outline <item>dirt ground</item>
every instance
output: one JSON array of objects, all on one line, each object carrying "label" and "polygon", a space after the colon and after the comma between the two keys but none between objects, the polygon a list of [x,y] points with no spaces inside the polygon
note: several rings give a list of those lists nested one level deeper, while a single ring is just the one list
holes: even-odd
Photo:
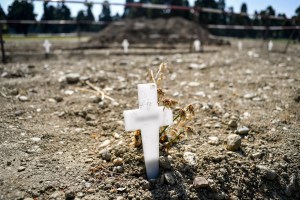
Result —
[{"label": "dirt ground", "polygon": [[[74,53],[57,51],[48,60],[44,59],[42,54],[30,57],[30,53],[15,58],[7,65],[0,64],[0,110],[0,199],[137,199],[300,199],[300,69],[299,46],[293,45],[287,54],[273,52],[269,53],[259,48],[248,47],[242,51],[238,51],[235,44],[231,47],[207,47],[203,53],[190,53],[178,50],[142,50],[133,50],[127,55],[106,50],[79,52]],[[167,62],[169,66],[164,86],[167,95],[180,102],[180,105],[194,104],[197,113],[191,125],[195,128],[195,134],[174,145],[168,153],[160,151],[160,177],[156,180],[147,180],[144,167],[142,150],[130,146],[134,134],[124,131],[123,111],[137,108],[137,83],[148,83],[146,78],[147,70],[156,68],[162,62]],[[235,151],[228,151],[225,144],[229,134],[239,134],[241,138],[241,146]],[[87,80],[107,93],[114,101],[96,96],[86,83]],[[210,136],[215,136],[213,141]]]}]

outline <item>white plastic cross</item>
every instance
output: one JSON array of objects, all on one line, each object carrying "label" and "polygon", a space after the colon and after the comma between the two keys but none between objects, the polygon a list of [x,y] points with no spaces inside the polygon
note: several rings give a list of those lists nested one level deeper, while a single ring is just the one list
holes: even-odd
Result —
[{"label": "white plastic cross", "polygon": [[155,83],[151,83],[149,84],[138,84],[138,93],[139,109],[134,110],[130,110],[124,111],[125,127],[125,131],[130,131],[141,130],[142,138],[143,149],[147,175],[148,179],[154,179],[158,177],[159,173],[159,127],[164,126],[171,125],[173,122],[173,117],[172,110],[162,106],[158,107],[157,96],[157,88]]},{"label": "white plastic cross", "polygon": [[122,43],[123,48],[124,52],[124,53],[128,53],[129,41],[128,43],[127,39],[124,39]]},{"label": "white plastic cross", "polygon": [[200,40],[195,40],[193,44],[194,46],[195,51],[198,52],[201,50],[201,44]]},{"label": "white plastic cross", "polygon": [[268,51],[272,51],[273,47],[273,43],[271,39],[268,44]]},{"label": "white plastic cross", "polygon": [[45,49],[45,53],[48,54],[50,53],[50,49],[52,45],[48,40],[45,40],[43,44],[43,46]]},{"label": "white plastic cross", "polygon": [[243,44],[240,40],[238,43],[238,47],[239,51],[242,51],[243,47]]}]

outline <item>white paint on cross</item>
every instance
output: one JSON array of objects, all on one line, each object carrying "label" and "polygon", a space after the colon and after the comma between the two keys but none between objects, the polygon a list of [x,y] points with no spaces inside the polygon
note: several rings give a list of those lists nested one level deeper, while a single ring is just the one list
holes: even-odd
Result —
[{"label": "white paint on cross", "polygon": [[43,46],[45,49],[45,53],[48,54],[50,53],[50,49],[52,45],[49,41],[49,40],[46,39],[43,44]]},{"label": "white paint on cross", "polygon": [[201,50],[201,44],[200,40],[196,39],[198,40],[195,40],[193,44],[194,46],[195,51],[198,52]]},{"label": "white paint on cross", "polygon": [[128,43],[127,39],[124,39],[122,43],[124,53],[128,53],[129,41]]},{"label": "white paint on cross", "polygon": [[272,51],[273,47],[273,43],[271,39],[268,44],[268,51]]},{"label": "white paint on cross", "polygon": [[242,51],[243,47],[243,44],[240,40],[238,43],[238,47],[239,51]]},{"label": "white paint on cross", "polygon": [[158,177],[159,173],[159,128],[162,126],[172,125],[173,121],[173,117],[172,110],[162,106],[158,106],[157,89],[156,84],[151,83],[149,84],[138,84],[138,93],[139,109],[131,110],[124,111],[125,126],[125,130],[130,131],[141,130],[142,138],[143,149],[147,175],[148,179],[154,179]]}]

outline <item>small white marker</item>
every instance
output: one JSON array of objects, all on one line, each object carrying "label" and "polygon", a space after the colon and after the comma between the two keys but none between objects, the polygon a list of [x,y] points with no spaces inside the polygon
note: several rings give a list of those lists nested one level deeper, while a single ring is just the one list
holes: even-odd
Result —
[{"label": "small white marker", "polygon": [[197,40],[194,41],[193,45],[196,52],[199,52],[201,49],[201,41],[197,39]]},{"label": "small white marker", "polygon": [[158,177],[159,173],[159,128],[162,126],[172,125],[173,121],[173,117],[172,110],[162,106],[158,106],[157,97],[157,89],[156,84],[152,83],[148,84],[138,84],[138,93],[139,109],[131,110],[124,111],[125,129],[126,131],[130,131],[141,130],[142,138],[143,149],[147,175],[148,179],[154,179]]},{"label": "small white marker", "polygon": [[243,47],[243,44],[240,40],[238,43],[238,47],[239,51],[242,51]]},{"label": "small white marker", "polygon": [[49,41],[49,40],[46,39],[43,44],[43,46],[45,49],[45,53],[48,54],[50,53],[50,49],[52,45]]},{"label": "small white marker", "polygon": [[125,54],[126,53],[127,54],[128,53],[129,41],[128,43],[127,39],[124,39],[122,43],[123,49]]},{"label": "small white marker", "polygon": [[268,44],[268,50],[269,52],[272,51],[273,47],[273,43],[271,39]]}]

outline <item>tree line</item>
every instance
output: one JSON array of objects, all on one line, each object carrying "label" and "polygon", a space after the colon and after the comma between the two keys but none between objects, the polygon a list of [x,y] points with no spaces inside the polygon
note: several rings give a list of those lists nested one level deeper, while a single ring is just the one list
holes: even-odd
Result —
[{"label": "tree line", "polygon": [[[143,17],[151,19],[177,17],[181,17],[199,24],[204,27],[208,24],[237,25],[254,26],[281,26],[300,25],[298,20],[281,20],[269,18],[269,16],[278,16],[287,19],[285,13],[277,13],[273,7],[269,5],[266,9],[259,11],[255,11],[254,16],[250,17],[245,15],[236,15],[233,7],[229,7],[229,12],[225,13],[226,4],[225,0],[195,0],[194,6],[198,7],[218,9],[224,11],[222,14],[202,12],[197,12],[193,13],[187,10],[164,9],[166,10],[141,8],[125,6],[124,11],[122,15],[117,14],[112,16],[109,3],[108,1],[104,1],[101,12],[96,19],[92,11],[93,4],[88,2],[84,4],[85,9],[80,10],[75,18],[71,17],[71,12],[68,6],[63,2],[58,2],[55,4],[45,1],[43,5],[43,14],[41,20],[66,20],[89,21],[104,21],[108,23],[114,21],[126,18],[131,18],[131,19]],[[44,24],[37,25],[19,24],[10,24],[6,29],[7,32],[11,32],[27,34],[29,32],[56,33],[66,33],[78,31],[93,32],[101,30],[105,25],[100,26],[89,24],[79,24],[58,25]],[[34,14],[34,4],[25,0],[15,0],[8,8],[8,12],[5,13],[0,4],[0,20],[36,20],[36,14]],[[290,31],[270,31],[266,33],[261,31],[247,30],[249,31],[225,30],[216,30],[209,30],[212,34],[225,36],[244,37],[266,37],[285,38],[290,37]],[[179,6],[190,6],[188,0],[126,0],[126,3],[144,3],[161,4]],[[242,3],[239,13],[244,14],[248,14],[247,3]],[[296,9],[294,19],[300,18],[300,5]]]}]

